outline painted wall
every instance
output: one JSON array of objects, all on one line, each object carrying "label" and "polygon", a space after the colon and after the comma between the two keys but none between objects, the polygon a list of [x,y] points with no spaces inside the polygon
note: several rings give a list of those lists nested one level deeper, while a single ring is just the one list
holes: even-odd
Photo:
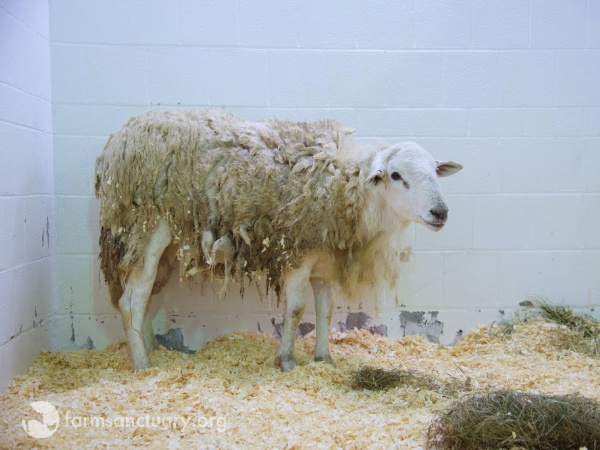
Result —
[{"label": "painted wall", "polygon": [[[388,333],[428,332],[443,342],[451,342],[458,330],[501,317],[500,309],[509,312],[530,296],[539,295],[588,310],[600,305],[600,176],[600,1],[476,0],[455,2],[436,0],[327,1],[245,0],[198,1],[194,0],[110,1],[53,0],[50,5],[57,221],[57,288],[56,345],[62,349],[86,345],[100,347],[123,336],[119,317],[111,307],[97,263],[98,204],[93,195],[93,165],[110,132],[116,131],[131,115],[152,109],[221,106],[248,118],[337,119],[358,130],[360,139],[416,140],[438,158],[463,162],[466,170],[442,182],[451,209],[448,227],[435,234],[419,226],[410,229],[408,237],[414,248],[413,260],[405,266],[400,290],[381,306],[381,318],[374,318],[368,294],[360,306],[338,302],[333,326],[386,325]],[[180,326],[191,348],[217,335],[241,328],[276,332],[281,312],[271,297],[260,301],[255,293],[241,300],[234,292],[220,303],[212,287],[173,279],[153,304],[156,329],[161,333]]]},{"label": "painted wall", "polygon": [[0,250],[0,393],[15,375],[26,372],[34,357],[42,350],[52,350],[53,332],[52,321],[55,295],[54,282],[55,278],[54,269],[55,227],[53,197],[53,173],[49,22],[48,3],[41,1],[0,1]]}]

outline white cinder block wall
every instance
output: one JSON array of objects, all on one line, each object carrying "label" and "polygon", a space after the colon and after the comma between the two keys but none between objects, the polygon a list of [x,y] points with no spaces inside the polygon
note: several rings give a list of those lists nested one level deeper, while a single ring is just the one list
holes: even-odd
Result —
[{"label": "white cinder block wall", "polygon": [[[391,335],[424,330],[450,343],[458,330],[501,317],[500,310],[511,311],[530,296],[539,295],[589,311],[600,306],[600,62],[600,2],[596,0],[470,0],[466,1],[410,0],[348,1],[155,0],[151,1],[55,0],[50,2],[57,223],[57,279],[56,346],[61,349],[93,344],[98,347],[123,336],[119,316],[112,309],[97,265],[98,204],[93,195],[93,165],[108,136],[134,114],[153,109],[219,106],[249,118],[338,119],[357,129],[359,138],[417,141],[439,158],[463,162],[465,171],[443,181],[451,210],[448,227],[436,235],[421,227],[411,228],[408,238],[415,251],[398,292],[381,306],[381,317],[367,324],[384,323]],[[241,328],[273,332],[282,318],[272,299],[260,301],[252,294],[241,301],[233,291],[221,304],[210,287],[173,279],[154,303],[155,327],[161,333],[180,326],[191,348],[217,335]],[[374,308],[366,297],[362,305],[337,304],[334,326],[357,324],[363,316],[346,314],[360,310],[372,317]]]},{"label": "white cinder block wall", "polygon": [[52,350],[54,302],[54,252],[56,236],[53,199],[53,173],[49,22],[49,12],[47,1],[0,1],[0,285],[0,393],[15,375],[26,372],[34,357],[42,350]]}]

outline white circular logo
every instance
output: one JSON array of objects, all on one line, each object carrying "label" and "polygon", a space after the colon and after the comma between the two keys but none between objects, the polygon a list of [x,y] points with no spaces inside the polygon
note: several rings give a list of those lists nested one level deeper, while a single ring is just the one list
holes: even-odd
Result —
[{"label": "white circular logo", "polygon": [[35,420],[22,421],[23,428],[32,437],[40,439],[49,437],[57,430],[59,422],[59,413],[53,405],[44,401],[38,401],[36,402],[32,402],[30,405],[34,410],[42,415],[42,422]]}]

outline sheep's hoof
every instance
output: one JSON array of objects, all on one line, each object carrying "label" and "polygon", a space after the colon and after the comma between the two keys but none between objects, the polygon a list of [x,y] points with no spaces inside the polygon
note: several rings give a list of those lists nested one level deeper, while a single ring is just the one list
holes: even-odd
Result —
[{"label": "sheep's hoof", "polygon": [[141,361],[134,361],[134,371],[139,371],[148,369],[152,367],[152,364],[149,358],[150,357],[146,358],[145,358]]},{"label": "sheep's hoof", "polygon": [[325,355],[327,356],[315,356],[314,360],[317,362],[323,362],[331,365],[335,367],[336,365],[331,356],[329,355]]},{"label": "sheep's hoof", "polygon": [[283,371],[289,371],[293,369],[297,364],[295,358],[291,357],[284,357],[278,356],[276,361],[276,365]]}]

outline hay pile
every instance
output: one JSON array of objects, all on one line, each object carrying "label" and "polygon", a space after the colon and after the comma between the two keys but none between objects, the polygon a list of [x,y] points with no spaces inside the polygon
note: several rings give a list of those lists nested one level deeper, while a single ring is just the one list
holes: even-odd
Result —
[{"label": "hay pile", "polygon": [[596,319],[589,315],[583,314],[577,314],[571,309],[565,306],[551,304],[547,301],[539,298],[536,302],[539,309],[541,317],[549,321],[562,326],[562,328],[568,330],[555,336],[555,343],[557,347],[567,349],[597,357],[600,356],[600,324]]},{"label": "hay pile", "polygon": [[504,390],[489,393],[485,395],[473,396],[459,401],[429,427],[427,435],[427,447],[437,449],[451,449],[478,450],[482,448],[517,448],[536,449],[577,450],[585,446],[588,450],[600,448],[600,403],[593,400],[575,395],[542,395]]},{"label": "hay pile", "polygon": [[[247,332],[236,332],[210,342],[193,355],[160,349],[151,354],[155,367],[134,374],[126,345],[118,342],[100,351],[82,350],[70,353],[44,353],[35,362],[28,375],[17,377],[0,399],[0,448],[158,447],[163,448],[209,447],[214,448],[281,448],[314,446],[356,448],[423,448],[428,426],[462,398],[504,390],[553,395],[580,395],[600,402],[600,358],[551,345],[554,335],[567,332],[559,325],[538,319],[514,326],[509,336],[498,332],[499,326],[486,326],[465,334],[464,339],[454,347],[439,346],[417,336],[393,339],[371,334],[364,330],[331,333],[332,351],[337,367],[311,361],[315,337],[310,334],[299,340],[297,347],[299,366],[290,372],[282,373],[274,365],[277,342],[269,336]],[[67,411],[70,417],[94,417],[111,418],[118,424],[121,417],[133,418],[179,416],[196,421],[197,426],[153,426],[76,427],[77,422],[65,423]],[[57,407],[61,419],[57,431],[49,438],[35,440],[27,435],[21,424],[22,419],[41,419],[28,404],[43,400]],[[410,375],[406,380],[425,379],[433,383],[399,383],[384,390],[354,387],[353,373],[366,366],[386,371],[399,369]],[[451,385],[457,389],[439,389]]]},{"label": "hay pile", "polygon": [[462,385],[455,380],[451,382],[442,382],[434,376],[414,370],[395,369],[385,369],[380,367],[362,366],[352,374],[353,379],[352,386],[356,389],[364,389],[375,390],[388,389],[398,387],[405,387],[420,390],[436,391],[442,394],[455,395],[461,390],[468,390],[468,383]]}]

